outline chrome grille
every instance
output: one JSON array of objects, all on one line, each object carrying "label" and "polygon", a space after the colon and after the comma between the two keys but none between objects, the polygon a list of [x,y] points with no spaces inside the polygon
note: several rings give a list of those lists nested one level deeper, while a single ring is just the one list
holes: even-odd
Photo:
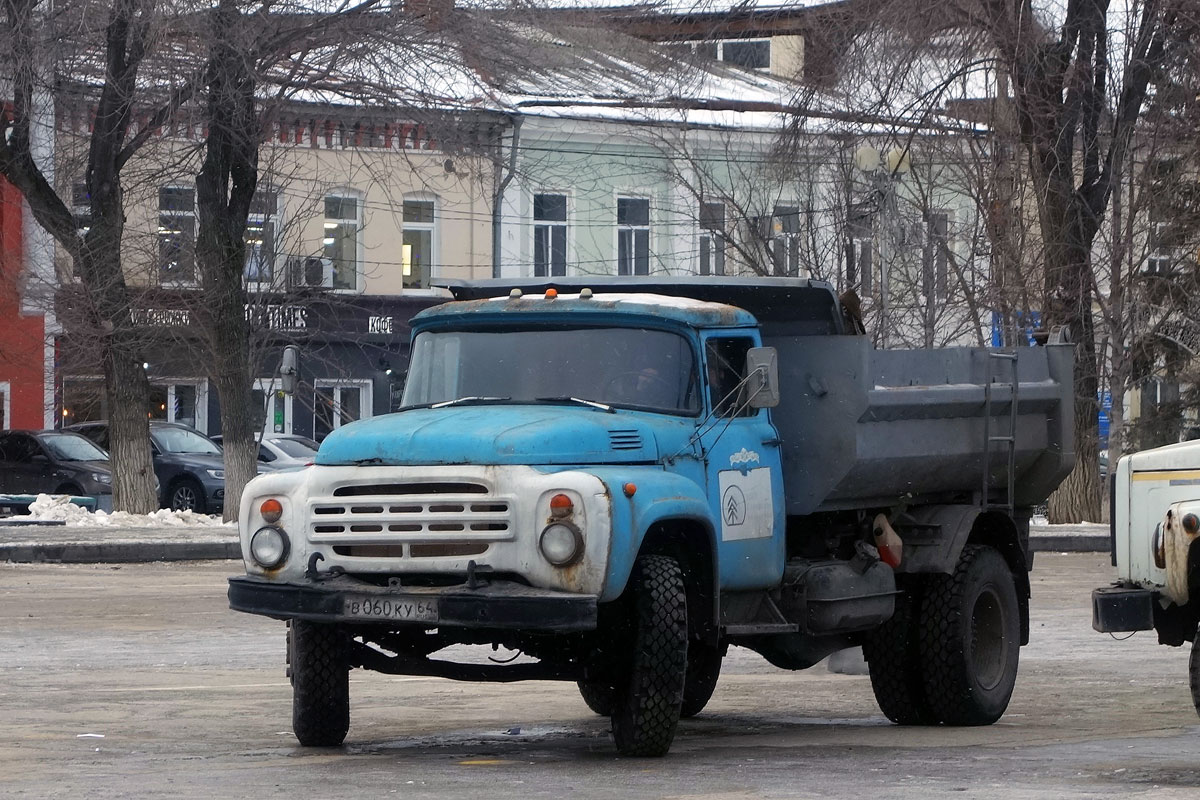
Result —
[{"label": "chrome grille", "polygon": [[510,517],[511,498],[494,495],[483,483],[402,483],[357,484],[337,487],[331,497],[315,498],[310,503],[309,537],[312,542],[332,544],[338,555],[362,558],[410,559],[482,555],[494,542],[510,540],[513,536]]}]

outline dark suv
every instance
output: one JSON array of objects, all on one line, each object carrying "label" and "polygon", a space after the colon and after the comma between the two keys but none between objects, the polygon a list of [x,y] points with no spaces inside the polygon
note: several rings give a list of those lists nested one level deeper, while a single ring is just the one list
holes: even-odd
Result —
[{"label": "dark suv", "polygon": [[112,481],[108,454],[90,440],[76,433],[60,431],[7,431],[0,434],[0,492],[11,494],[34,494],[43,493],[96,496],[99,509],[111,510]]},{"label": "dark suv", "polygon": [[[150,421],[150,430],[153,464],[160,488],[160,505],[172,509],[188,509],[203,513],[221,513],[224,501],[224,468],[222,451],[216,444],[195,429],[180,424],[160,421]],[[88,422],[70,426],[67,430],[79,432],[106,449],[109,444],[109,427],[107,422]]]}]

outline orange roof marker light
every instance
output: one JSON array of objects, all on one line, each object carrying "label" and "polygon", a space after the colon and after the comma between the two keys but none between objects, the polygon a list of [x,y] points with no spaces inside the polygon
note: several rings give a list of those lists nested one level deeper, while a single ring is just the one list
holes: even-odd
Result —
[{"label": "orange roof marker light", "polygon": [[558,294],[557,289],[553,288],[548,288],[545,293],[545,299],[553,299],[557,298]]}]

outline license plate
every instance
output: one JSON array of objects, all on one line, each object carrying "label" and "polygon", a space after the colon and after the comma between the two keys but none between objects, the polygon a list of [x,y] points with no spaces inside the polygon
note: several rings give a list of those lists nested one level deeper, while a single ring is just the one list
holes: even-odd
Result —
[{"label": "license plate", "polygon": [[423,622],[438,622],[438,605],[436,599],[391,598],[367,595],[352,595],[344,596],[343,616],[350,619],[380,621]]}]

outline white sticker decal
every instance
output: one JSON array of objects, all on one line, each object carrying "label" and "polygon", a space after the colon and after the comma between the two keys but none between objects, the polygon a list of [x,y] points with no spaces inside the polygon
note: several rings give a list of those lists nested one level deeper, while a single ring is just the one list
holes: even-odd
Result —
[{"label": "white sticker decal", "polygon": [[759,455],[753,451],[749,451],[743,447],[739,452],[735,453],[730,456],[730,465],[735,466],[739,464],[760,463]]},{"label": "white sticker decal", "polygon": [[771,537],[773,524],[773,506],[770,468],[764,467],[743,472],[739,470],[724,470],[719,472],[719,486],[721,494],[721,541],[754,539]]}]

